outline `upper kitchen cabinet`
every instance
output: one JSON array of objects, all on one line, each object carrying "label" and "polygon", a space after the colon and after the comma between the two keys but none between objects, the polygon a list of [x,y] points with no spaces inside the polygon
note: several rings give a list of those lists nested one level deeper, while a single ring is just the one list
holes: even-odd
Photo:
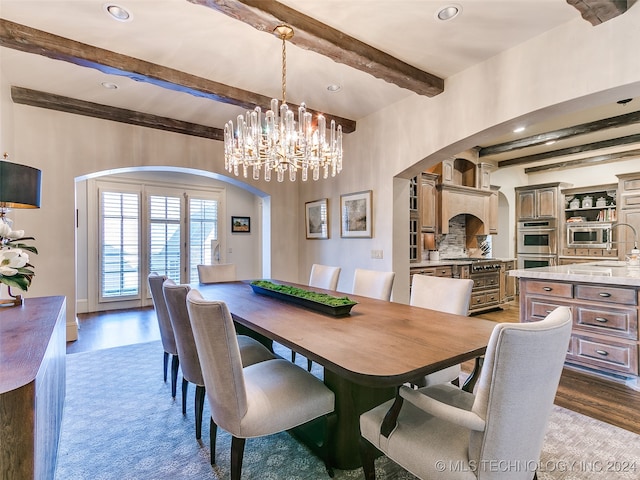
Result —
[{"label": "upper kitchen cabinet", "polygon": [[419,199],[421,203],[420,215],[421,223],[421,231],[424,232],[434,233],[437,229],[437,192],[436,188],[439,175],[431,173],[422,173],[421,178]]},{"label": "upper kitchen cabinet", "polygon": [[560,189],[571,186],[570,184],[559,182],[539,185],[531,185],[515,188],[516,194],[516,214],[518,220],[556,218],[560,217],[561,208],[560,201]]}]

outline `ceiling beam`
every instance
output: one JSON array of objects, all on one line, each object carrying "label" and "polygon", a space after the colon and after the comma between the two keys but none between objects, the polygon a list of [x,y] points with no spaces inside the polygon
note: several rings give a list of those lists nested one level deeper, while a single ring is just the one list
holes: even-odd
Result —
[{"label": "ceiling beam", "polygon": [[[79,66],[93,68],[108,74],[121,76],[162,87],[167,89],[237,106],[252,110],[258,105],[270,106],[271,98],[266,96],[233,87],[173,69],[65,38],[0,18],[0,46],[68,62]],[[322,112],[329,123],[332,119],[342,126],[343,132],[348,133],[355,131],[356,121]],[[289,104],[290,108],[297,110],[297,105]],[[319,113],[307,108],[314,115]]]},{"label": "ceiling beam", "polygon": [[573,168],[584,167],[596,164],[600,165],[633,158],[638,158],[640,155],[640,149],[636,149],[627,151],[600,155],[581,159],[564,161],[551,164],[544,165],[526,168],[524,170],[525,174],[535,173],[543,171],[558,170],[569,168]]},{"label": "ceiling beam", "polygon": [[154,115],[80,100],[53,94],[20,87],[11,86],[11,99],[16,103],[102,119],[177,133],[222,141],[224,137],[222,129],[202,125]]},{"label": "ceiling beam", "polygon": [[544,144],[550,141],[556,141],[608,129],[640,123],[640,110],[623,115],[603,119],[574,126],[543,133],[508,142],[480,148],[479,153],[479,157],[505,153],[520,149]]},{"label": "ceiling beam", "polygon": [[565,148],[511,159],[497,162],[499,168],[529,163],[556,157],[559,157],[608,148],[624,145],[640,143],[640,134],[636,134],[627,136]]},{"label": "ceiling beam", "polygon": [[192,3],[203,5],[250,25],[258,30],[272,33],[276,25],[287,24],[296,31],[290,42],[301,48],[315,52],[330,58],[336,62],[344,64],[367,73],[375,77],[422,95],[431,97],[444,92],[444,80],[436,76],[421,70],[314,19],[273,0],[187,0]]},{"label": "ceiling beam", "polygon": [[626,12],[631,5],[636,0],[566,0],[568,4],[576,8],[581,14],[582,18],[590,23],[594,26],[601,24]]}]

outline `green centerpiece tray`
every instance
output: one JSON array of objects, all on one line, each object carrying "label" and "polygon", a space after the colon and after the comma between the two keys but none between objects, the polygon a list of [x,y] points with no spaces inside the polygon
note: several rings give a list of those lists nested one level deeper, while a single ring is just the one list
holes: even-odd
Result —
[{"label": "green centerpiece tray", "polygon": [[278,284],[265,280],[257,280],[250,283],[251,287],[255,293],[268,296],[299,305],[303,307],[338,317],[349,315],[352,307],[358,303],[351,300],[347,297],[337,297],[322,293],[315,292],[287,285]]}]

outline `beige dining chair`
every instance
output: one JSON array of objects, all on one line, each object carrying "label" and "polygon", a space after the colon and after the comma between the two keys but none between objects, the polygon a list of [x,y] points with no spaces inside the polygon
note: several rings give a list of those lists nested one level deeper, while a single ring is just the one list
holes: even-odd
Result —
[{"label": "beige dining chair", "polygon": [[475,394],[464,391],[450,384],[440,384],[415,390],[405,386],[400,387],[397,397],[365,413],[360,416],[362,462],[366,480],[375,480],[374,460],[379,451],[420,479],[451,480],[486,479],[531,480],[535,473],[570,339],[572,319],[570,307],[559,307],[539,322],[497,324],[492,333],[487,347],[484,364]]},{"label": "beige dining chair", "polygon": [[[313,264],[311,269],[309,281],[309,286],[330,290],[336,290],[341,270],[341,267],[323,265],[319,264]],[[311,372],[312,366],[312,361],[307,358],[307,370]],[[291,352],[291,361],[295,363],[296,359],[296,353],[293,349]]]},{"label": "beige dining chair", "polygon": [[352,293],[358,295],[389,301],[390,300],[395,274],[395,272],[376,271],[356,268],[354,274]]},{"label": "beige dining chair", "polygon": [[171,393],[174,399],[176,395],[178,368],[179,370],[179,357],[173,329],[166,306],[162,289],[162,284],[169,277],[155,273],[148,274],[148,284],[157,318],[161,337],[161,342],[164,350],[163,363],[164,382],[167,382],[167,374],[169,359],[171,355]]},{"label": "beige dining chair", "polygon": [[[194,409],[195,413],[195,421],[196,439],[200,439],[205,392],[205,387],[201,367],[187,310],[186,297],[190,289],[189,285],[177,284],[172,279],[166,279],[163,284],[163,292],[169,316],[174,332],[183,377],[182,384],[182,413],[186,416],[186,401],[189,383],[196,385]],[[250,337],[239,335],[238,340],[242,364],[244,366],[276,358],[264,345]]]},{"label": "beige dining chair", "polygon": [[203,264],[197,265],[199,283],[204,284],[232,281],[237,280],[236,264],[226,263],[228,264],[219,264],[205,265]]},{"label": "beige dining chair", "polygon": [[335,420],[334,407],[334,393],[312,374],[284,359],[267,360],[243,368],[239,348],[231,315],[225,302],[205,300],[197,289],[193,289],[187,295],[187,306],[202,370],[208,400],[211,410],[211,463],[215,464],[215,439],[218,425],[231,434],[231,480],[240,480],[245,439],[275,434],[314,421],[322,433],[315,443],[331,476],[332,472],[328,456],[328,443]]},{"label": "beige dining chair", "polygon": [[313,264],[311,269],[309,281],[309,286],[330,290],[336,290],[341,270],[341,267],[323,265],[319,264]]},{"label": "beige dining chair", "polygon": [[[474,281],[470,279],[462,279],[416,274],[412,278],[410,305],[464,316],[468,315],[472,289]],[[455,365],[428,375],[416,383],[422,386],[427,386],[440,383],[454,382],[454,384],[458,384],[461,371],[460,365]]]}]

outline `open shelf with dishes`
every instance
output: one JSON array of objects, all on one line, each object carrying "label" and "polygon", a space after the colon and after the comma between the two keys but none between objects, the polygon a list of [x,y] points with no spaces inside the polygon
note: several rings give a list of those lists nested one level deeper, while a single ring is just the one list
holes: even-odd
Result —
[{"label": "open shelf with dishes", "polygon": [[571,188],[562,190],[564,204],[565,222],[569,223],[578,222],[615,222],[617,218],[616,210],[617,184],[610,184],[606,185],[576,188]]}]

